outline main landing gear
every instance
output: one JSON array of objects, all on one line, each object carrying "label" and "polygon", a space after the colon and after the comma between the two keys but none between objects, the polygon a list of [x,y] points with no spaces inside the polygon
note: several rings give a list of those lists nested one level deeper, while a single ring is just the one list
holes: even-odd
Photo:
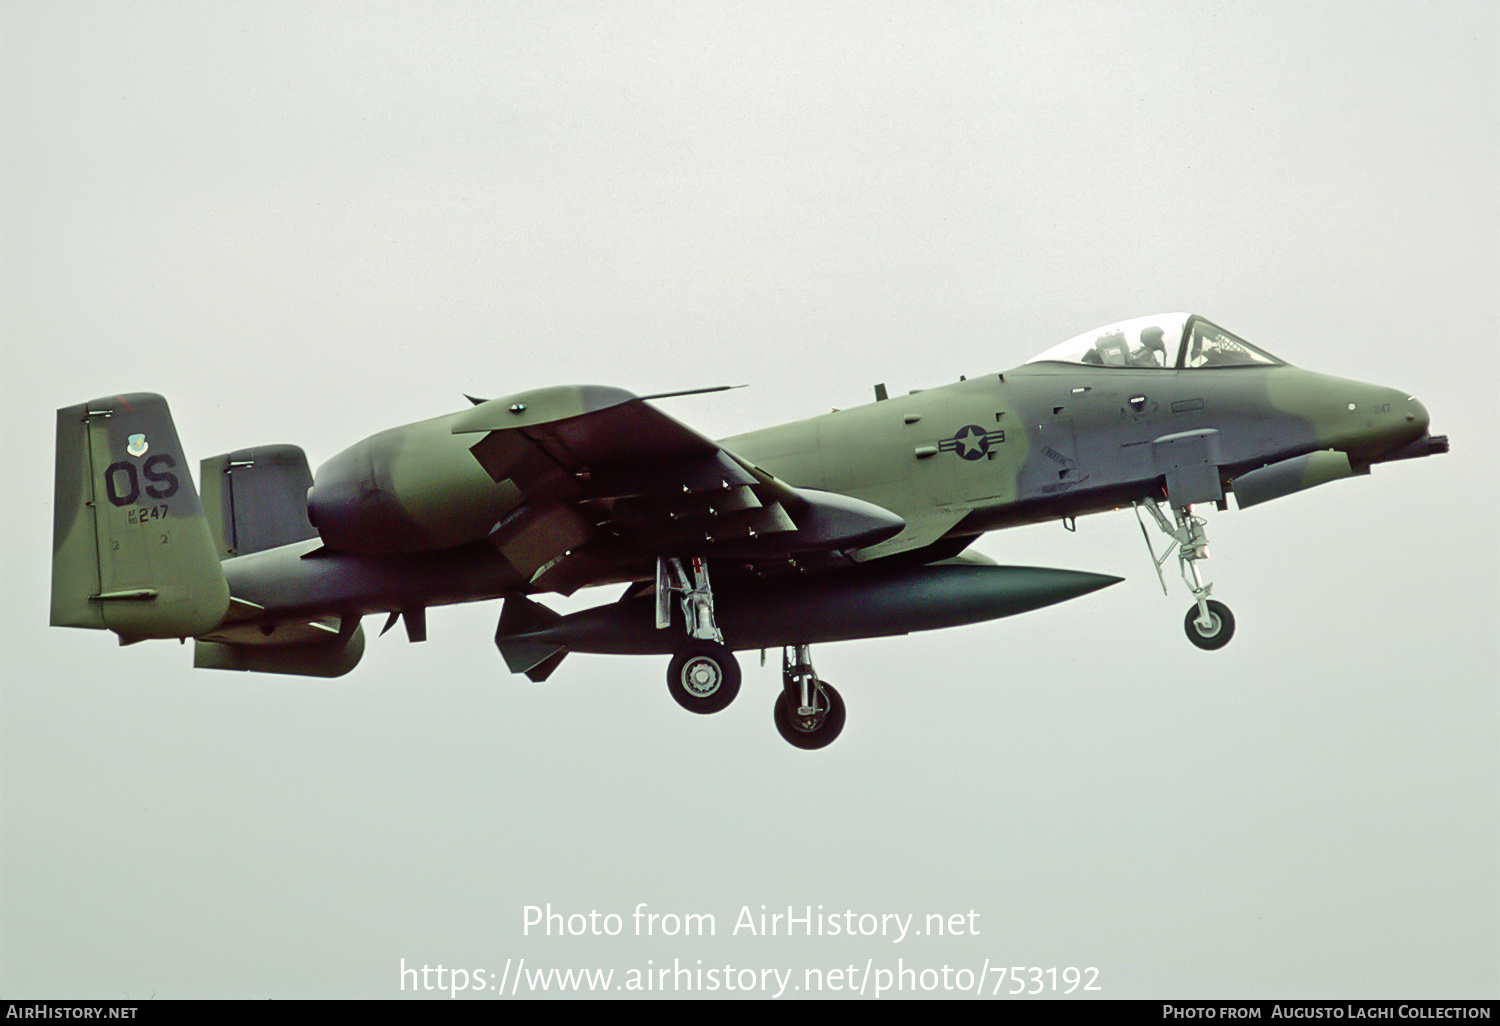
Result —
[{"label": "main landing gear", "polygon": [[677,703],[692,712],[706,714],[725,709],[739,693],[741,674],[737,659],[723,642],[723,637],[714,620],[712,593],[706,568],[701,558],[691,559],[691,578],[679,559],[658,559],[656,578],[656,628],[665,629],[671,625],[670,596],[678,593],[687,636],[672,659],[667,674],[668,691]]},{"label": "main landing gear", "polygon": [[1196,562],[1209,557],[1205,519],[1192,515],[1191,506],[1172,507],[1173,521],[1169,522],[1155,501],[1142,501],[1135,504],[1138,521],[1142,507],[1152,516],[1158,527],[1173,540],[1160,558],[1155,557],[1145,525],[1141,520],[1142,531],[1165,594],[1167,590],[1161,568],[1176,547],[1182,576],[1196,603],[1188,610],[1184,623],[1185,632],[1192,643],[1201,649],[1214,650],[1224,647],[1234,635],[1235,619],[1226,604],[1209,598],[1212,586],[1203,582]]},{"label": "main landing gear", "polygon": [[794,663],[788,651],[783,649],[783,688],[776,701],[774,713],[776,725],[783,738],[796,747],[811,750],[826,747],[836,739],[844,727],[846,715],[845,705],[840,695],[830,684],[817,678],[810,661],[810,646],[796,645]]},{"label": "main landing gear", "polygon": [[[669,693],[678,704],[692,712],[706,715],[726,708],[738,694],[742,677],[736,657],[726,645],[714,619],[712,592],[705,565],[700,558],[691,559],[687,567],[678,558],[664,558],[657,561],[655,626],[659,629],[671,628],[671,595],[678,595],[686,635],[669,664],[667,679]],[[817,678],[811,663],[809,645],[796,645],[794,658],[783,650],[783,687],[775,703],[774,716],[778,730],[787,741],[801,749],[820,749],[834,742],[845,724],[845,704],[834,687]]]},{"label": "main landing gear", "polygon": [[720,711],[728,706],[738,694],[741,682],[741,673],[737,660],[731,651],[721,643],[712,641],[691,641],[683,646],[673,657],[668,669],[667,680],[670,694],[681,706],[695,713],[706,714]]}]

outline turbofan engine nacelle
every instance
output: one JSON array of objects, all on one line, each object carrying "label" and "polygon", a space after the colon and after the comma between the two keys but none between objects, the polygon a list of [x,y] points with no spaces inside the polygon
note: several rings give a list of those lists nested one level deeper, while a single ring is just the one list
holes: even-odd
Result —
[{"label": "turbofan engine nacelle", "polygon": [[519,493],[508,481],[497,485],[474,458],[465,436],[452,434],[453,414],[379,433],[343,451],[319,467],[307,495],[308,517],[328,548],[343,552],[371,555],[433,551],[480,540],[519,503]]}]

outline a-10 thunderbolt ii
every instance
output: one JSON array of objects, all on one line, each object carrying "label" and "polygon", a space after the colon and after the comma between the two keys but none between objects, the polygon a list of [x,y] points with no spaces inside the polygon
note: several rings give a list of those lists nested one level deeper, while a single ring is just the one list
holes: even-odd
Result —
[{"label": "a-10 thunderbolt ii", "polygon": [[[798,748],[823,748],[843,729],[844,701],[811,667],[810,645],[982,622],[1081,596],[1119,578],[1067,570],[998,565],[963,551],[984,531],[1130,507],[1170,538],[1156,571],[1175,549],[1192,601],[1184,626],[1193,645],[1213,650],[1230,641],[1235,620],[1200,577],[1208,541],[1195,504],[1249,506],[1390,462],[1447,451],[1421,403],[1403,392],[1301,370],[1196,315],[1170,314],[1123,321],[1061,343],[1015,369],[892,398],[876,385],[876,402],[714,442],[663,412],[646,397],[598,385],[540,388],[377,434],[336,455],[312,475],[300,448],[276,444],[204,459],[198,496],[164,399],[151,393],[111,396],[58,411],[52,624],[113,630],[124,644],[150,638],[195,638],[195,666],[314,676],[345,674],[363,655],[362,615],[384,612],[420,642],[428,606],[503,597],[496,642],[510,670],[544,681],[569,652],[669,654],[668,690],[683,707],[703,714],[725,708],[741,686],[734,650],[781,648],[784,686],[774,705],[779,732]],[[618,600],[562,617],[530,596],[606,584],[627,585]]]}]

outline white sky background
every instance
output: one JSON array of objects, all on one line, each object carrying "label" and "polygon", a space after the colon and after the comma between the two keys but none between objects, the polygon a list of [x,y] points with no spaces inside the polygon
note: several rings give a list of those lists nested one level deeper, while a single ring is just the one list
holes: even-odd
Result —
[{"label": "white sky background", "polygon": [[[1496,540],[1499,37],[1493,4],[478,5],[9,3],[1,10],[5,536],[0,719],[0,997],[397,996],[398,965],[658,967],[839,967],[1097,966],[1106,997],[1493,997],[1500,988],[1500,605]],[[1078,331],[1127,316],[1193,309],[1301,367],[1411,390],[1454,450],[1246,511],[1210,514],[1209,579],[1240,620],[1232,645],[1203,654],[1183,638],[1184,588],[1163,599],[1129,513],[990,534],[977,547],[1000,560],[1124,575],[1114,589],[1019,618],[934,634],[819,647],[814,660],[850,703],[845,735],[820,754],[792,750],[770,721],[779,675],[747,658],[741,697],[717,717],[691,717],[666,695],[663,659],[571,656],[544,687],[508,675],[491,641],[499,604],[433,611],[428,644],[373,638],[361,666],[336,682],[192,671],[190,650],[159,642],[118,650],[111,635],[46,627],[54,409],[120,390],[163,392],[193,460],[248,444],[297,442],[316,465],[373,431],[532,386],[587,381],[652,392],[736,382],[750,388],[668,405],[707,434],[725,435],[867,401],[879,380],[896,392],[1008,368]],[[980,912],[978,938],[839,939],[729,936],[741,905],[887,913]],[[715,939],[523,939],[521,907],[549,902],[567,912],[713,912]]]}]

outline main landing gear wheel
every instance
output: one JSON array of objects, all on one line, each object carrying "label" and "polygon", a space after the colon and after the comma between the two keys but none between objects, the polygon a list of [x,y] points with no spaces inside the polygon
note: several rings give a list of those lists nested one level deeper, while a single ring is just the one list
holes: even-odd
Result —
[{"label": "main landing gear wheel", "polygon": [[722,710],[732,702],[740,690],[741,674],[737,659],[725,645],[709,641],[692,641],[675,654],[668,668],[667,680],[669,691],[678,704],[694,713],[707,714]]},{"label": "main landing gear wheel", "polygon": [[1187,636],[1194,645],[1204,650],[1216,650],[1225,646],[1233,636],[1235,629],[1235,621],[1232,613],[1226,605],[1216,600],[1208,600],[1207,603],[1211,625],[1207,630],[1198,622],[1199,608],[1196,603],[1188,610],[1184,625]]},{"label": "main landing gear wheel", "polygon": [[832,743],[844,728],[846,713],[845,704],[838,692],[826,682],[817,681],[814,691],[816,712],[806,715],[798,713],[799,696],[792,689],[784,688],[776,700],[774,716],[777,728],[786,741],[799,748],[809,750],[819,749]]}]

